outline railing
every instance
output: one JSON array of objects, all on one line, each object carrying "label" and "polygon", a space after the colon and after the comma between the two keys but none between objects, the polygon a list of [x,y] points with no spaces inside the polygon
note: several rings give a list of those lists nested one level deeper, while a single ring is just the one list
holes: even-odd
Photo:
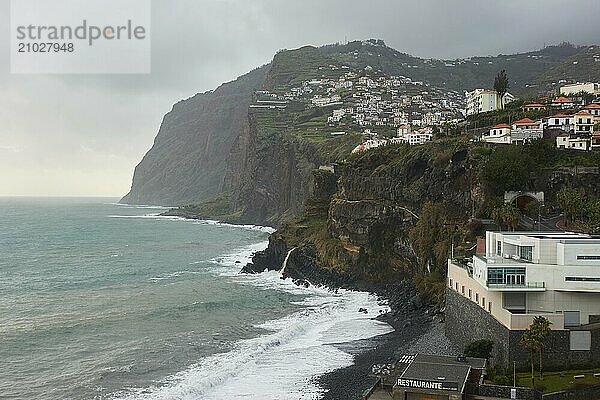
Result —
[{"label": "railing", "polygon": [[545,288],[545,282],[526,282],[522,284],[497,284],[487,283],[487,287],[491,289],[494,288],[500,289],[503,288],[534,288],[532,289],[539,288]]},{"label": "railing", "polygon": [[462,268],[467,271],[468,275],[472,278],[473,276],[473,272],[472,259],[470,258],[454,258],[450,261],[454,264]]}]

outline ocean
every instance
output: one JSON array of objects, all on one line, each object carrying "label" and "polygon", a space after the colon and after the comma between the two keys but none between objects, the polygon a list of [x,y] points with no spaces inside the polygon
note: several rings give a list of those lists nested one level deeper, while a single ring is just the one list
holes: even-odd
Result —
[{"label": "ocean", "polygon": [[[118,205],[113,198],[0,198],[0,399],[319,399],[322,393],[314,379],[323,373],[352,364],[353,356],[344,344],[392,332],[390,325],[371,319],[387,307],[366,293],[298,287],[275,271],[254,275],[242,275],[238,273],[254,252],[266,248],[270,228],[232,225],[159,216],[162,207]],[[359,307],[369,309],[369,314],[358,313]]]}]

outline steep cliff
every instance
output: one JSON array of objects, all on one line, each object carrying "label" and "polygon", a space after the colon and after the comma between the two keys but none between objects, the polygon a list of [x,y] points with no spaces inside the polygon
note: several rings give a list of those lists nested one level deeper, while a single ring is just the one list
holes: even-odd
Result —
[{"label": "steep cliff", "polygon": [[221,86],[213,91],[199,94],[175,104],[170,112],[164,118],[153,145],[135,169],[131,191],[120,201],[124,203],[143,204],[177,205],[198,203],[220,192],[226,165],[233,143],[242,131],[248,128],[248,108],[254,92],[262,85],[268,67],[262,67]]},{"label": "steep cliff", "polygon": [[493,208],[502,203],[505,190],[544,191],[546,196],[545,212],[557,214],[557,192],[565,186],[573,187],[592,198],[598,198],[600,191],[598,184],[600,156],[594,153],[563,152],[555,149],[550,142],[542,141],[524,146],[503,146],[492,148],[458,137],[439,139],[421,146],[391,145],[354,155],[332,172],[315,171],[312,189],[303,214],[288,221],[271,236],[268,248],[254,257],[253,262],[244,268],[244,272],[260,272],[266,269],[280,269],[287,255],[286,274],[297,280],[331,285],[356,287],[412,279],[421,292],[431,301],[442,301],[446,263],[449,256],[461,254],[467,248],[474,249],[475,237],[482,234],[482,224],[489,224]]},{"label": "steep cliff", "polygon": [[[283,93],[307,80],[333,77],[328,66],[335,64],[358,70],[370,66],[387,74],[403,75],[449,89],[463,90],[479,86],[490,86],[497,71],[506,67],[511,79],[511,90],[518,92],[531,82],[549,83],[549,77],[539,78],[541,73],[564,64],[565,60],[591,58],[594,48],[578,48],[571,46],[549,47],[539,51],[508,56],[486,57],[449,61],[420,59],[387,47],[382,41],[370,40],[317,48],[308,46],[298,49],[279,52],[270,64],[249,73],[210,92],[199,94],[176,104],[165,117],[152,147],[135,169],[131,190],[121,201],[127,203],[144,203],[173,205],[200,204],[208,200],[212,205],[177,212],[190,215],[223,217],[241,221],[267,223],[276,225],[288,216],[297,214],[307,197],[309,173],[316,165],[341,160],[360,138],[330,138],[326,132],[315,133],[314,121],[322,121],[329,108],[309,111],[292,102],[286,110],[248,110],[255,91],[261,89]],[[570,63],[572,71],[590,63]],[[215,214],[215,198],[222,203]]]}]

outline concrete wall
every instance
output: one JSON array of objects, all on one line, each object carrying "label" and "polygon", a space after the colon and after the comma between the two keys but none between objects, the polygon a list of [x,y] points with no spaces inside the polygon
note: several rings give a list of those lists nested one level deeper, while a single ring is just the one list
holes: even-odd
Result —
[{"label": "concrete wall", "polygon": [[[519,368],[526,369],[529,365],[529,352],[520,343],[522,335],[522,330],[509,330],[484,309],[466,298],[456,291],[446,288],[446,334],[450,341],[460,349],[464,349],[467,345],[476,340],[485,339],[495,341],[492,357],[490,361],[491,365],[498,364],[511,368],[515,360]],[[563,369],[569,367],[596,365],[600,364],[600,328],[591,332],[591,351],[570,351],[570,331],[566,330],[553,331],[548,341],[543,354],[545,368]]]}]

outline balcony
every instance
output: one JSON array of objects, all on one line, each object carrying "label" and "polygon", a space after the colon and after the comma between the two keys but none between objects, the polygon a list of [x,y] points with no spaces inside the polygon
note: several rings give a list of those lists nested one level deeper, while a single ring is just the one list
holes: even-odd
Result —
[{"label": "balcony", "polygon": [[493,284],[487,283],[486,286],[489,291],[527,291],[542,292],[546,290],[545,286],[545,282],[526,282],[522,284]]}]

